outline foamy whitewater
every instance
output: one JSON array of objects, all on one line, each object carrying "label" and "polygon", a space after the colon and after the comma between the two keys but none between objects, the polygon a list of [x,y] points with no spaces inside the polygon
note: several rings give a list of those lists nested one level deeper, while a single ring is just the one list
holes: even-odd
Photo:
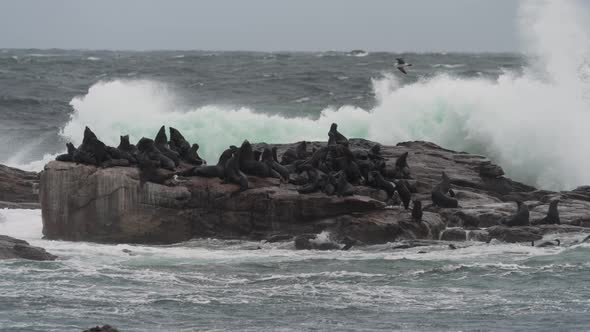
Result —
[{"label": "foamy whitewater", "polygon": [[[174,51],[142,52],[47,50],[0,50],[0,163],[36,170],[63,151],[68,140],[80,145],[84,127],[88,125],[105,143],[117,146],[121,134],[129,134],[134,141],[144,136],[153,137],[161,125],[176,127],[192,142],[199,142],[201,155],[214,164],[223,148],[242,141],[284,143],[302,140],[326,140],[330,124],[335,121],[343,134],[391,144],[409,140],[429,140],[447,148],[486,155],[502,166],[510,177],[544,189],[568,189],[590,183],[590,124],[588,48],[590,44],[587,7],[579,1],[523,1],[519,10],[524,54],[394,53],[370,52],[357,57],[348,52],[282,53]],[[561,247],[538,248],[523,244],[461,242],[455,251],[442,244],[396,251],[396,243],[337,251],[295,251],[293,242],[277,244],[206,239],[166,246],[116,245],[42,240],[40,210],[0,210],[0,234],[18,237],[60,256],[56,262],[39,262],[19,260],[0,261],[0,331],[76,331],[100,324],[111,324],[123,331],[357,331],[398,330],[421,331],[587,330],[590,325],[590,245],[578,243],[584,234],[560,234]],[[415,64],[406,77],[393,68],[394,58],[400,55]],[[321,233],[316,241],[329,241],[330,233]]]}]

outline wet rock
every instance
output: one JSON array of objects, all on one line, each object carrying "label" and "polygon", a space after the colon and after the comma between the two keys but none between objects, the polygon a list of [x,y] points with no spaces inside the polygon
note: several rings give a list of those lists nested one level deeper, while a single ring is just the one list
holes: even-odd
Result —
[{"label": "wet rock", "polygon": [[[2,165],[0,165],[0,208],[39,208],[35,205],[26,205],[29,204],[35,204],[39,202],[39,192],[38,188],[39,184],[39,174],[35,172],[28,172]],[[18,205],[13,205],[10,203],[15,203]]]},{"label": "wet rock", "polygon": [[19,258],[31,260],[42,261],[50,261],[54,260],[58,257],[51,254],[46,251],[42,248],[29,245],[29,243],[23,240],[16,239],[5,235],[0,235],[0,259],[12,259]]},{"label": "wet rock", "polygon": [[97,326],[83,331],[84,332],[119,332],[119,330],[109,325],[104,325],[101,327]]},{"label": "wet rock", "polygon": [[[178,181],[171,178],[159,184],[151,182],[140,183],[138,170],[134,167],[99,168],[92,166],[56,161],[48,163],[41,175],[40,195],[43,212],[43,234],[50,239],[122,243],[170,243],[184,241],[194,237],[209,237],[258,240],[271,239],[278,234],[290,237],[329,230],[338,242],[346,237],[363,243],[372,244],[415,239],[438,239],[447,226],[470,228],[497,227],[499,221],[515,212],[514,199],[520,199],[531,207],[530,220],[546,216],[549,201],[559,196],[559,213],[562,224],[585,226],[590,224],[590,189],[582,187],[570,192],[552,192],[539,190],[504,177],[500,168],[482,156],[448,150],[431,143],[417,141],[400,143],[396,146],[381,146],[380,155],[387,170],[395,170],[397,159],[406,154],[412,177],[408,182],[412,192],[412,199],[423,201],[423,222],[414,222],[409,211],[405,211],[396,204],[391,208],[386,208],[387,195],[384,191],[361,185],[354,186],[356,195],[343,197],[329,196],[321,192],[302,194],[297,192],[297,184],[306,183],[305,178],[298,182],[295,175],[291,174],[292,183],[285,183],[277,179],[248,176],[249,190],[237,193],[239,186],[223,183],[220,179],[191,176]],[[448,175],[460,208],[442,209],[429,205],[432,189],[439,183],[442,170]],[[496,228],[494,236],[509,241],[533,238],[543,229],[537,228],[533,231],[501,231]],[[262,147],[275,148],[279,157],[287,150],[295,151],[298,144],[254,145],[255,150]],[[369,149],[376,143],[359,139],[349,139],[350,150]],[[317,150],[326,146],[326,142],[306,142],[307,150]],[[181,162],[175,171],[180,172],[192,166]],[[487,238],[481,232],[481,239]]]},{"label": "wet rock", "polygon": [[543,238],[543,235],[539,228],[529,226],[515,227],[497,226],[488,228],[488,231],[490,238],[510,243],[527,242],[537,241]]},{"label": "wet rock", "polygon": [[487,230],[469,230],[471,231],[467,231],[467,240],[470,241],[485,242],[489,242],[491,239],[489,234]]},{"label": "wet rock", "polygon": [[293,239],[293,236],[289,234],[279,234],[277,235],[273,235],[266,239],[266,242],[271,243],[273,243],[285,241],[289,241]]},{"label": "wet rock", "polygon": [[441,239],[441,240],[446,241],[464,241],[467,239],[466,232],[464,229],[458,228],[448,228],[442,232]]}]

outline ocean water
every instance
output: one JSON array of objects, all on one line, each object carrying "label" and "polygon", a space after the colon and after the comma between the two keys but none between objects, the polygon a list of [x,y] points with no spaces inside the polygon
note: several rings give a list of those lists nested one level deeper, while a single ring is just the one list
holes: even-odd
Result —
[{"label": "ocean water", "polygon": [[[487,155],[502,166],[510,177],[544,189],[569,189],[590,183],[590,93],[590,20],[578,1],[521,1],[522,52],[512,54],[410,53],[369,52],[365,54],[329,51],[311,53],[275,52],[154,51],[150,52],[72,50],[0,49],[0,163],[37,171],[65,149],[65,142],[81,143],[84,126],[89,125],[107,144],[118,145],[119,135],[128,134],[134,139],[154,135],[161,124],[178,128],[192,142],[199,142],[202,156],[214,161],[225,147],[243,140],[285,143],[301,140],[325,140],[331,123],[336,121],[342,134],[393,144],[408,140],[429,140],[448,148]],[[584,234],[558,235],[564,246],[557,248],[535,248],[526,244],[464,243],[455,251],[444,245],[393,251],[394,244],[356,248],[347,252],[294,251],[292,243],[276,244],[205,239],[169,246],[106,245],[42,240],[40,210],[0,210],[0,233],[24,239],[61,257],[56,262],[0,261],[0,331],[73,331],[108,322],[126,332],[159,329],[166,331],[353,331],[400,330],[419,331],[590,330],[590,245],[577,243]],[[393,67],[394,58],[401,56],[414,65],[405,77]]]},{"label": "ocean water", "polygon": [[0,331],[75,331],[99,324],[109,323],[125,331],[268,331],[503,331],[507,330],[564,331],[588,331],[590,324],[590,244],[572,244],[584,238],[583,234],[560,235],[562,247],[537,248],[526,244],[480,243],[461,243],[456,251],[440,245],[403,250],[392,250],[393,244],[356,248],[347,252],[294,251],[294,243],[272,244],[239,241],[199,240],[167,246],[108,245],[41,240],[40,211],[20,210],[0,210],[0,233],[21,238],[61,256],[56,262],[38,262],[15,260],[0,263]]},{"label": "ocean water", "polygon": [[[590,151],[590,80],[590,24],[587,7],[574,0],[522,1],[520,12],[522,52],[513,54],[407,53],[369,52],[365,54],[328,51],[311,53],[277,52],[272,53],[189,51],[159,51],[149,52],[0,49],[0,140],[0,162],[28,169],[40,170],[45,162],[64,150],[66,142],[80,143],[84,126],[89,125],[106,143],[117,145],[120,134],[129,134],[134,141],[144,136],[153,137],[161,125],[173,126],[181,130],[189,140],[200,143],[202,156],[214,161],[228,145],[237,145],[243,140],[283,143],[306,139],[325,140],[330,123],[337,122],[344,135],[375,140],[388,144],[411,140],[429,140],[448,148],[486,155],[501,165],[510,177],[544,189],[570,189],[590,183],[590,157],[582,151]],[[406,77],[393,67],[394,58],[401,56],[414,65]]]}]

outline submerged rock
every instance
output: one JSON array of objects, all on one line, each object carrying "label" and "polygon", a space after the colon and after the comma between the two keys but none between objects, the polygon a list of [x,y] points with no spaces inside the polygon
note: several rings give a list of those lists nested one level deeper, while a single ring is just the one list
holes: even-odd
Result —
[{"label": "submerged rock", "polygon": [[101,327],[97,326],[83,331],[84,332],[119,332],[119,330],[109,325],[104,325]]},{"label": "submerged rock", "polygon": [[50,261],[54,260],[58,257],[51,254],[46,251],[43,248],[32,246],[27,242],[23,240],[16,239],[5,235],[0,235],[0,259],[10,259],[19,258],[31,260],[42,261]]}]

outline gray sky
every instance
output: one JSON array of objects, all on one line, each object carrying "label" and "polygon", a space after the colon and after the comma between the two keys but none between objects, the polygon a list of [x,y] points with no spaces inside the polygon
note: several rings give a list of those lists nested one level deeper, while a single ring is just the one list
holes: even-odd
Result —
[{"label": "gray sky", "polygon": [[304,51],[361,49],[391,51],[518,51],[517,16],[518,1],[512,0],[270,0],[159,0],[101,0],[95,1],[73,0],[0,0],[0,48],[76,48],[99,49],[192,49],[215,50],[299,50]]}]

